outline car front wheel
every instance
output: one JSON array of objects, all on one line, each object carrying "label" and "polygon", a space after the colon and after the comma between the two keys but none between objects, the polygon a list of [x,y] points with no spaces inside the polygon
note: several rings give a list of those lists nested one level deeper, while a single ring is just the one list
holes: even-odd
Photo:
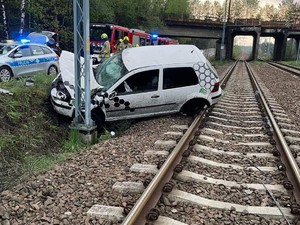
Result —
[{"label": "car front wheel", "polygon": [[13,75],[10,69],[9,68],[4,66],[5,67],[1,67],[0,70],[0,81],[5,82],[9,81],[12,77]]},{"label": "car front wheel", "polygon": [[53,65],[51,65],[48,70],[48,75],[52,75],[55,74],[56,76],[57,72],[57,67]]}]

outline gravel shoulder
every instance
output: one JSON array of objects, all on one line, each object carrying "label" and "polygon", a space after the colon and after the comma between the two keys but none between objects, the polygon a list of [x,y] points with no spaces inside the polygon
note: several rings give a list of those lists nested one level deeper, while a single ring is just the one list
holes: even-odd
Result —
[{"label": "gravel shoulder", "polygon": [[299,90],[300,82],[300,77],[295,76],[290,74],[286,72],[275,68],[265,63],[259,65],[257,64],[253,64],[251,65],[257,75],[269,90],[277,101],[286,112],[291,120],[292,120],[294,125],[299,129],[300,125],[300,94]]}]

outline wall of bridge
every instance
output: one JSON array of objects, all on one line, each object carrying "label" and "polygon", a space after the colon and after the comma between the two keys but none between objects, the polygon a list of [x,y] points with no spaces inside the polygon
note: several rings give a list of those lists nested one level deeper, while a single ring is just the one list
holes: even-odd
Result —
[{"label": "wall of bridge", "polygon": [[[300,30],[293,30],[293,28],[283,27],[283,28],[277,26],[284,26],[282,24],[276,25],[277,27],[269,27],[268,28],[269,24],[264,23],[263,25],[240,25],[232,24],[234,25],[226,24],[225,41],[225,55],[224,53],[226,59],[232,59],[233,51],[234,38],[239,35],[248,36],[252,36],[253,38],[252,53],[250,59],[256,60],[258,55],[259,45],[260,41],[260,37],[273,37],[275,40],[274,46],[273,59],[279,61],[285,59],[286,48],[287,42],[287,38],[295,38],[297,42],[297,47],[299,46],[300,34]],[[216,59],[220,59],[222,54],[221,47],[221,42],[223,30],[223,27],[221,23],[208,23],[202,22],[201,24],[191,20],[180,21],[166,21],[166,27],[161,29],[156,30],[161,36],[176,37],[205,38],[206,39],[216,39]]]}]

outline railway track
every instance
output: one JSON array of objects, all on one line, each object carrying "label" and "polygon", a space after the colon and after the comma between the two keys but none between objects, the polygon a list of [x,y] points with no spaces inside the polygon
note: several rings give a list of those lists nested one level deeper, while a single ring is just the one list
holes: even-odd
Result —
[{"label": "railway track", "polygon": [[[297,224],[299,212],[299,162],[296,157],[299,150],[299,133],[295,131],[284,111],[262,84],[262,90],[254,87],[260,80],[251,81],[248,73],[254,73],[244,62],[240,61],[228,71],[231,77],[227,76],[223,79],[228,81],[224,90],[224,96],[218,104],[198,116],[190,126],[184,125],[173,126],[171,131],[161,140],[156,141],[156,149],[145,152],[145,156],[150,159],[147,164],[140,163],[131,166],[130,173],[135,173],[135,181],[118,181],[113,185],[114,193],[131,200],[122,202],[123,207],[116,207],[100,205],[94,205],[88,212],[89,217],[97,217],[101,224],[195,224]],[[268,105],[267,109],[263,108],[264,103]]]},{"label": "railway track", "polygon": [[277,62],[269,60],[259,59],[262,61],[267,63],[268,64],[280,69],[297,76],[300,76],[300,69],[296,67],[287,65],[282,63]]}]

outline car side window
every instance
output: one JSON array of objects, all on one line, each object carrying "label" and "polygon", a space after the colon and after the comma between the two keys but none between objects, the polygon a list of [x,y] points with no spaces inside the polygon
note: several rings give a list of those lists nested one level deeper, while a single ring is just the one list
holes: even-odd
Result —
[{"label": "car side window", "polygon": [[33,55],[43,55],[44,53],[42,48],[38,46],[31,46],[31,48]]},{"label": "car side window", "polygon": [[52,51],[49,49],[45,47],[42,47],[42,48],[44,52],[44,54],[52,54]]},{"label": "car side window", "polygon": [[133,75],[120,84],[116,89],[116,92],[119,94],[137,93],[154,91],[158,90],[159,71],[157,68],[156,70],[152,70],[140,72]]},{"label": "car side window", "polygon": [[29,46],[22,46],[17,49],[17,53],[22,53],[22,57],[24,57],[31,56],[31,52]]},{"label": "car side window", "polygon": [[169,89],[182,87],[195,85],[199,83],[198,78],[193,68],[189,67],[182,67],[180,68],[165,68],[163,71],[163,89]]}]

